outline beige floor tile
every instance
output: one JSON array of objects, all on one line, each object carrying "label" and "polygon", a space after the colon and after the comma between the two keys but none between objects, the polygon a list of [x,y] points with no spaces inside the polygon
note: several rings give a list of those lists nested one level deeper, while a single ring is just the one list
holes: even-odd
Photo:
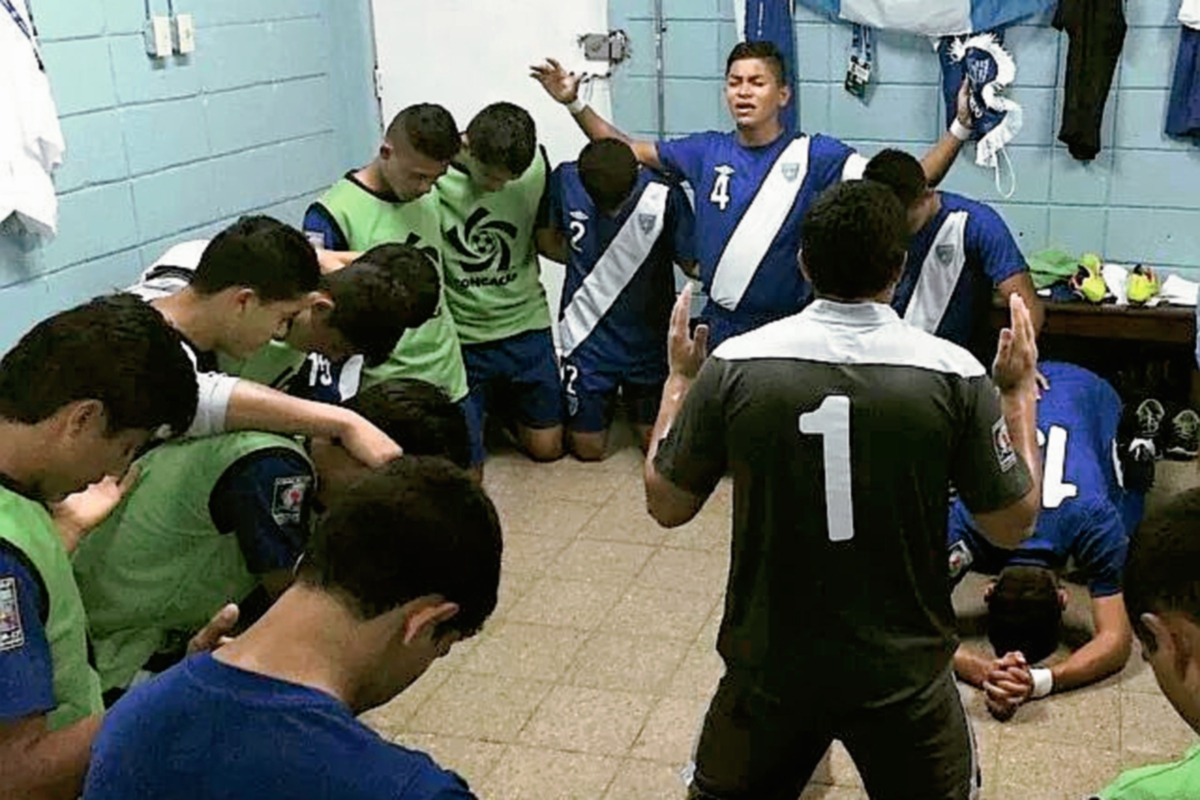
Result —
[{"label": "beige floor tile", "polygon": [[488,634],[464,661],[460,668],[464,672],[500,675],[531,680],[556,681],[564,674],[587,637],[586,633],[573,629],[528,624],[508,621],[496,630]]},{"label": "beige floor tile", "polygon": [[716,649],[721,625],[724,615],[724,602],[719,600],[711,611],[702,628],[698,638],[698,644],[712,650]]},{"label": "beige floor tile", "polygon": [[658,524],[648,513],[643,489],[638,486],[628,490],[616,493],[583,528],[580,534],[581,538],[587,539],[628,542],[656,546],[664,542],[673,531]]},{"label": "beige floor tile", "polygon": [[731,522],[727,519],[716,519],[706,516],[700,516],[687,524],[670,530],[662,542],[665,547],[725,554],[728,558],[731,542]]},{"label": "beige floor tile", "polygon": [[1123,691],[1160,695],[1161,691],[1151,667],[1142,657],[1139,645],[1135,643],[1134,651],[1121,674],[1121,687]]},{"label": "beige floor tile", "polygon": [[633,586],[626,593],[601,626],[602,630],[633,635],[682,639],[690,641],[695,640],[709,615],[715,602],[709,598],[692,594],[637,586]]},{"label": "beige floor tile", "polygon": [[1075,745],[1092,747],[1099,750],[1120,751],[1120,744],[1121,695],[1115,681],[1106,686],[1092,686],[1027,703],[1005,725],[1005,730],[1026,740],[1054,744],[1068,742]]},{"label": "beige floor tile", "polygon": [[579,651],[565,680],[572,685],[611,690],[660,693],[679,667],[689,649],[688,643],[680,640],[630,636],[619,634],[598,632]]},{"label": "beige floor tile", "polygon": [[547,696],[518,737],[518,742],[523,745],[615,756],[626,755],[655,702],[653,695],[611,691],[571,686],[557,686]]},{"label": "beige floor tile", "polygon": [[668,589],[714,597],[723,594],[728,570],[728,562],[725,554],[690,550],[664,548],[655,552],[637,577],[637,583],[651,588]]},{"label": "beige floor tile", "polygon": [[512,532],[506,532],[504,536],[502,569],[506,572],[513,571],[531,574],[544,573],[570,541],[561,537],[534,535]]},{"label": "beige floor tile", "polygon": [[682,697],[712,697],[725,670],[723,661],[712,645],[693,644],[689,649],[683,661],[671,679],[666,691],[669,696]]},{"label": "beige floor tile", "polygon": [[576,628],[582,630],[591,630],[599,625],[624,594],[627,584],[569,580],[562,580],[556,577],[545,577],[536,583],[509,614],[510,621]]},{"label": "beige floor tile", "polygon": [[635,742],[630,755],[636,758],[653,760],[680,767],[689,762],[708,704],[708,699],[692,698],[674,698],[668,697],[661,700],[651,713],[641,733]]},{"label": "beige floor tile", "polygon": [[1123,750],[1153,754],[1174,753],[1180,756],[1197,741],[1196,735],[1172,707],[1165,696],[1146,693],[1127,692],[1121,695],[1121,714],[1120,719],[1121,745]]},{"label": "beige floor tile", "polygon": [[473,787],[488,775],[503,755],[508,745],[461,737],[451,737],[432,734],[404,733],[393,740],[404,746],[430,755],[440,766],[453,771],[465,779]]},{"label": "beige floor tile", "polygon": [[621,764],[621,759],[602,756],[514,746],[508,749],[486,779],[475,788],[477,796],[486,800],[595,800],[602,797]]},{"label": "beige floor tile", "polygon": [[605,795],[605,800],[686,800],[687,788],[680,774],[680,770],[673,766],[655,762],[632,759],[628,759],[622,763],[615,779]]},{"label": "beige floor tile", "polygon": [[800,800],[868,800],[868,796],[865,791],[857,788],[824,785],[820,784],[810,784],[800,796]]},{"label": "beige floor tile", "polygon": [[448,678],[420,708],[410,721],[411,731],[466,737],[497,742],[512,742],[551,688],[551,684],[502,676],[455,673]]},{"label": "beige floor tile", "polygon": [[633,476],[594,468],[590,465],[579,465],[587,470],[587,475],[580,475],[576,470],[557,463],[550,465],[542,465],[536,476],[536,480],[526,485],[525,489],[529,494],[530,502],[543,503],[547,501],[559,501],[586,502],[596,506],[604,505],[618,490],[630,491],[636,484]]},{"label": "beige floor tile", "polygon": [[484,630],[497,627],[525,595],[541,578],[541,573],[527,573],[502,569],[499,586],[497,607],[489,618]]},{"label": "beige floor tile", "polygon": [[[497,504],[500,509],[503,530],[506,535],[512,533],[571,539],[575,538],[583,527],[598,511],[598,504],[580,500],[546,500],[527,495],[517,500]],[[581,497],[588,497],[586,488],[580,487]]]},{"label": "beige floor tile", "polygon": [[570,543],[552,564],[550,570],[554,577],[570,580],[587,580],[612,583],[626,583],[636,576],[654,552],[654,547],[637,544],[579,539]]},{"label": "beige floor tile", "polygon": [[831,746],[826,757],[829,768],[830,784],[843,787],[861,788],[863,783],[857,768],[848,752],[840,741],[835,741]]},{"label": "beige floor tile", "polygon": [[362,722],[389,739],[408,729],[410,721],[422,704],[432,696],[450,676],[449,671],[430,669],[415,682],[388,703],[370,710],[359,716]]},{"label": "beige floor tile", "polygon": [[1119,758],[1116,752],[1073,744],[1030,743],[1019,731],[1006,729],[1001,739],[995,765],[990,775],[984,774],[984,782],[990,800],[1078,800],[1101,788],[1105,781],[1099,777],[1114,774],[1119,768]]}]

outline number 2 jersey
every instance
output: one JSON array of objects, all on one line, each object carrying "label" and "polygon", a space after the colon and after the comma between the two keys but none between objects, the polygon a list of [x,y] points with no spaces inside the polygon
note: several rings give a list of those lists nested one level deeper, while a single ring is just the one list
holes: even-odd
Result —
[{"label": "number 2 jersey", "polygon": [[1034,533],[1014,550],[1003,550],[985,540],[971,516],[959,500],[952,503],[949,528],[950,574],[955,581],[969,570],[995,574],[1008,564],[1031,564],[1063,571],[1071,560],[1084,577],[1093,598],[1119,594],[1128,544],[1126,524],[1136,524],[1136,517],[1127,517],[1127,507],[1133,499],[1122,487],[1116,440],[1123,406],[1115,390],[1099,376],[1075,365],[1044,361],[1040,368],[1050,384],[1038,404],[1039,443],[1043,443],[1043,502]]},{"label": "number 2 jersey", "polygon": [[727,470],[733,474],[733,539],[731,567],[718,648],[730,669],[753,670],[764,690],[782,697],[828,692],[850,706],[900,700],[927,686],[947,669],[955,647],[955,622],[945,570],[946,486],[952,479],[976,511],[999,510],[1021,499],[1031,486],[1027,468],[1011,445],[997,395],[981,364],[962,348],[906,325],[888,305],[817,300],[803,312],[726,341],[704,365],[658,454],[655,467],[670,483],[701,497],[707,496]]},{"label": "number 2 jersey", "polygon": [[675,294],[673,263],[692,259],[693,213],[681,188],[664,180],[648,169],[642,169],[629,200],[615,216],[601,212],[583,187],[576,163],[564,163],[552,172],[548,197],[548,224],[566,235],[569,249],[559,320],[560,339],[564,357],[616,373],[636,363],[659,362],[665,367],[667,330]]},{"label": "number 2 jersey", "polygon": [[782,136],[766,146],[748,147],[738,142],[735,133],[706,132],[657,144],[659,157],[665,169],[686,179],[695,190],[696,248],[702,282],[710,300],[704,313],[713,323],[714,342],[800,310],[812,293],[799,272],[800,226],[809,206],[825,189],[843,179],[860,177],[866,161],[850,147],[835,139],[821,135]]}]

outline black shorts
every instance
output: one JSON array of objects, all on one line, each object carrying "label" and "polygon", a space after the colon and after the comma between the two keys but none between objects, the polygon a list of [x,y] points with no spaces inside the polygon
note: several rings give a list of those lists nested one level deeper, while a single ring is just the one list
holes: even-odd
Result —
[{"label": "black shorts", "polygon": [[758,690],[754,676],[730,671],[723,677],[706,716],[697,747],[695,771],[689,791],[689,800],[795,800],[834,739],[841,740],[856,764],[871,800],[971,800],[977,796],[980,780],[971,730],[951,670],[947,670],[927,687],[903,701],[878,707],[842,709],[817,696],[784,701]]}]

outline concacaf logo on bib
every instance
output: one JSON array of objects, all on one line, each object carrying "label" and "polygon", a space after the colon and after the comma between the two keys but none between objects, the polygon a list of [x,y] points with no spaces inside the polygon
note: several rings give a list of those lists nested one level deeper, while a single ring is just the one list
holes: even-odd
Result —
[{"label": "concacaf logo on bib", "polygon": [[444,232],[447,241],[454,250],[456,261],[464,272],[477,273],[493,269],[502,272],[511,269],[514,243],[518,232],[516,226],[504,220],[488,219],[489,213],[487,209],[479,208],[469,217],[461,228],[457,226]]}]

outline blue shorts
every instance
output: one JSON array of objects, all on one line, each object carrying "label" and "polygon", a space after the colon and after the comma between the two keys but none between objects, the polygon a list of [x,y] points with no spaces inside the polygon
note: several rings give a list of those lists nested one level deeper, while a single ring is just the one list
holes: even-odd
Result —
[{"label": "blue shorts", "polygon": [[562,424],[562,394],[556,356],[549,328],[524,333],[499,341],[463,346],[462,351],[466,368],[470,393],[466,406],[470,419],[468,424],[482,431],[488,414],[498,412],[512,417],[522,426],[534,429],[551,428]]},{"label": "blue shorts", "polygon": [[563,361],[563,379],[564,417],[570,430],[581,433],[597,433],[607,430],[612,421],[618,390],[625,401],[634,423],[638,425],[653,425],[657,417],[663,385],[667,376],[666,354],[623,369],[613,369],[592,359],[571,357]]},{"label": "blue shorts", "polygon": [[486,452],[483,433],[481,416],[473,410],[471,397],[469,394],[456,404],[465,417],[468,434],[471,467],[478,467],[486,461]]},{"label": "blue shorts", "polygon": [[708,352],[712,352],[724,341],[795,313],[800,310],[758,313],[731,311],[710,300],[709,299],[702,312],[699,322],[709,326]]}]

